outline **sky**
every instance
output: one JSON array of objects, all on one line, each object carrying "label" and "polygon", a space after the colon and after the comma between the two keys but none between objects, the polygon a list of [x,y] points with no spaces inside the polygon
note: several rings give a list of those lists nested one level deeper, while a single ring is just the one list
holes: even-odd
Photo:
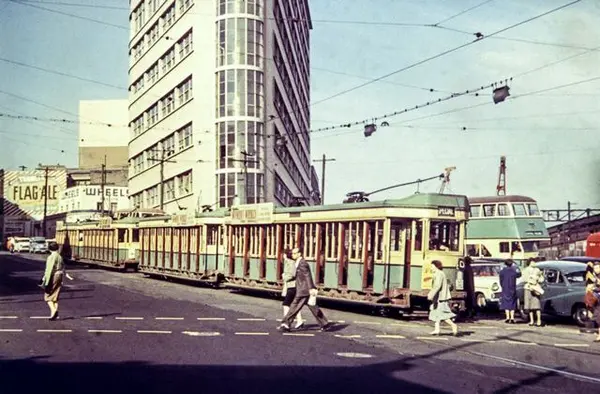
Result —
[{"label": "sky", "polygon": [[[542,209],[565,209],[569,200],[576,209],[600,207],[600,52],[600,1],[583,0],[561,10],[529,20],[573,0],[310,0],[313,27],[311,34],[311,157],[318,160],[324,154],[336,161],[327,163],[326,203],[341,202],[348,191],[370,191],[439,174],[447,167],[455,166],[447,191],[470,196],[495,195],[500,155],[507,158],[507,193],[534,197]],[[72,122],[52,123],[0,117],[0,168],[34,167],[39,163],[60,163],[74,168],[77,164],[77,114],[79,101],[127,98],[128,1],[54,0],[19,2],[0,0],[0,114],[63,118]],[[381,120],[381,116],[495,83],[508,83],[511,96],[503,103],[493,104],[491,87]],[[379,129],[370,137],[364,137],[362,124],[348,128],[321,129],[352,122],[371,121],[375,117]],[[371,199],[398,198],[418,191],[414,185],[372,195]],[[9,62],[18,62],[104,83],[108,86],[52,74]],[[420,184],[420,192],[435,192],[441,187],[438,180]],[[212,0],[196,0],[196,7],[212,10]],[[75,18],[61,13],[99,20],[110,25]],[[485,38],[472,42],[479,31]],[[316,162],[317,173],[321,175],[320,163]]]}]

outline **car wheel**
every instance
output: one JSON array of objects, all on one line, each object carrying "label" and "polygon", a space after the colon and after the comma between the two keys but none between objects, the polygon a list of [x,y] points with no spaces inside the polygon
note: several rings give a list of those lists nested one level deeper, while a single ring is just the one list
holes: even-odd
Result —
[{"label": "car wheel", "polygon": [[479,309],[483,309],[486,307],[487,303],[485,296],[483,293],[476,293],[476,304]]},{"label": "car wheel", "polygon": [[589,312],[585,305],[583,304],[575,304],[572,309],[572,317],[576,324],[581,327],[585,327],[587,322],[590,320]]}]

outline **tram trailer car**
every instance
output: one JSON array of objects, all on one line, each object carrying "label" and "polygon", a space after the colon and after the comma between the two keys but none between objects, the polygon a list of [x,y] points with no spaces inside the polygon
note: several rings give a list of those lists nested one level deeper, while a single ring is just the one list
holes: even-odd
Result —
[{"label": "tram trailer car", "polygon": [[139,259],[139,232],[138,225],[139,219],[132,217],[128,217],[118,220],[113,220],[108,216],[95,221],[72,223],[58,222],[57,227],[56,241],[60,245],[61,255],[68,261],[74,263],[125,270],[130,269],[137,270]]},{"label": "tram trailer car", "polygon": [[428,308],[426,297],[432,285],[431,260],[440,260],[452,287],[452,306],[458,310],[464,310],[466,298],[463,267],[465,225],[468,218],[469,206],[466,196],[434,194],[416,194],[403,199],[347,204],[301,207],[275,208],[272,203],[236,206],[230,209],[201,214],[195,217],[153,218],[140,220],[140,259],[139,270],[152,276],[163,276],[221,283],[228,287],[272,291],[280,291],[282,286],[283,253],[286,248],[299,247],[311,268],[322,298],[390,306],[407,310]]}]

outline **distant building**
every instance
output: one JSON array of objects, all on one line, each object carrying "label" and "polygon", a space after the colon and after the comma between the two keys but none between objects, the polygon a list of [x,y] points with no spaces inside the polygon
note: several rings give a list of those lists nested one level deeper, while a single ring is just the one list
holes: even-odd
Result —
[{"label": "distant building", "polygon": [[79,106],[79,168],[85,169],[90,168],[99,168],[106,162],[108,167],[128,166],[128,145],[129,139],[128,116],[128,100],[122,100],[80,101]]},{"label": "distant building", "polygon": [[131,0],[130,5],[129,118],[131,130],[129,190],[133,207],[160,208],[172,213],[181,209],[200,210],[203,206],[222,207],[230,206],[235,196],[240,197],[241,203],[268,202],[286,206],[300,200],[310,204],[319,203],[318,183],[311,165],[310,138],[310,120],[309,33],[312,28],[308,0],[218,0],[214,2],[187,0],[169,0],[165,1]]}]

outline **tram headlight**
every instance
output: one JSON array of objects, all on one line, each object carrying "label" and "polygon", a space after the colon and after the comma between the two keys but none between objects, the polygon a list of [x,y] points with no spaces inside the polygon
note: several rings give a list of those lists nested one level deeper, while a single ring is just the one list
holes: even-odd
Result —
[{"label": "tram headlight", "polygon": [[491,287],[491,290],[495,292],[499,290],[499,286],[498,283],[493,283]]}]

